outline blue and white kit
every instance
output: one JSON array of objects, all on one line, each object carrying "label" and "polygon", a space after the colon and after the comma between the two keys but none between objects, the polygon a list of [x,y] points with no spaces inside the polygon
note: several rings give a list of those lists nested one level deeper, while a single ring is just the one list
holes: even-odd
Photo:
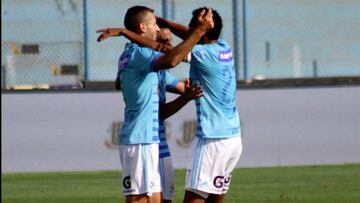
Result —
[{"label": "blue and white kit", "polygon": [[[166,134],[165,124],[163,120],[159,119],[159,137],[160,141],[159,148],[159,163],[163,194],[163,200],[174,200],[174,189],[175,191],[174,182],[174,174],[172,162],[171,155],[168,144]],[[162,70],[158,72],[159,78],[159,98],[160,104],[166,103],[166,91],[170,89],[175,89],[179,81],[174,77],[166,70]]]},{"label": "blue and white kit", "polygon": [[219,40],[215,43],[200,45],[196,45],[192,51],[190,71],[190,77],[193,82],[202,85],[204,90],[204,96],[196,99],[197,122],[198,124],[195,141],[193,144],[192,158],[187,170],[186,189],[192,191],[205,198],[210,194],[223,194],[227,192],[230,182],[232,172],[241,155],[242,149],[240,122],[236,102],[236,81],[234,63],[231,49],[224,40]]},{"label": "blue and white kit", "polygon": [[157,58],[161,56],[160,53],[148,48],[140,47],[137,44],[129,43],[125,45],[125,49],[119,60],[117,80],[120,80],[125,107],[124,124],[119,134],[120,146],[119,152],[123,171],[123,189],[125,195],[134,195],[146,193],[149,195],[156,192],[161,192],[161,183],[159,169],[159,121],[158,117],[159,111],[159,103],[158,86],[159,84],[158,73],[153,70],[153,66]]}]

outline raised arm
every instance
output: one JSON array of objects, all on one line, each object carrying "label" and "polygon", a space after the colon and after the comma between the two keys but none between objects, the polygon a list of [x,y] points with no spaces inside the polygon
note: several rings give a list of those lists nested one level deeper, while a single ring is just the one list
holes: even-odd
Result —
[{"label": "raised arm", "polygon": [[173,48],[169,45],[163,44],[158,42],[139,35],[125,28],[105,28],[107,29],[103,29],[97,30],[97,33],[101,33],[96,41],[100,42],[110,37],[123,36],[132,41],[142,46],[150,48],[160,52],[166,53]]},{"label": "raised arm", "polygon": [[187,38],[189,33],[188,32],[189,28],[188,27],[163,18],[156,16],[157,22],[157,23],[161,28],[165,27],[170,29],[172,33],[173,33],[177,36],[184,40],[185,39]]},{"label": "raised arm", "polygon": [[182,61],[190,52],[193,47],[201,38],[205,33],[214,27],[214,24],[212,16],[212,11],[211,9],[205,10],[206,9],[202,10],[197,20],[198,24],[195,29],[191,30],[188,37],[182,42],[170,51],[167,53],[163,55],[158,59],[156,61],[154,65],[154,69],[156,70],[173,68],[174,67]]}]

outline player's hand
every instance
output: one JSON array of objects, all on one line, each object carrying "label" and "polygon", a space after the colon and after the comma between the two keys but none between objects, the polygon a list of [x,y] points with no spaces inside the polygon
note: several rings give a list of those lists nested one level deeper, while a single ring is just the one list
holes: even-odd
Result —
[{"label": "player's hand", "polygon": [[191,85],[190,79],[188,78],[186,78],[185,81],[185,91],[184,96],[186,100],[190,101],[190,100],[198,98],[203,96],[204,94],[203,88],[202,86],[197,84]]},{"label": "player's hand", "polygon": [[121,36],[123,32],[124,28],[106,28],[104,29],[100,29],[95,32],[98,33],[102,33],[98,36],[97,41],[100,42],[107,39],[107,38],[115,36]]},{"label": "player's hand", "polygon": [[198,17],[198,21],[199,29],[200,29],[205,32],[207,32],[213,28],[214,28],[214,24],[213,17],[212,9],[210,8],[206,9],[203,9]]}]

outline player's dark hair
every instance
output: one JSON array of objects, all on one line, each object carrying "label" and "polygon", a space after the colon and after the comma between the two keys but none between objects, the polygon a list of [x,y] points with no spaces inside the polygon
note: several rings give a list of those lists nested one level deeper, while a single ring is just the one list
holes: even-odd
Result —
[{"label": "player's dark hair", "polygon": [[[207,32],[206,35],[209,40],[216,40],[219,38],[222,28],[223,25],[221,16],[219,14],[216,10],[212,9],[214,25],[214,28]],[[195,9],[192,13],[193,16],[190,22],[189,27],[192,27],[196,25],[197,23],[197,19],[203,9],[205,9],[207,13],[208,8],[204,7],[200,7],[202,8]]]},{"label": "player's dark hair", "polygon": [[130,8],[126,11],[124,22],[125,28],[134,32],[135,32],[139,31],[137,30],[140,23],[144,22],[145,14],[148,12],[154,13],[154,10],[150,8],[142,6],[135,6]]}]

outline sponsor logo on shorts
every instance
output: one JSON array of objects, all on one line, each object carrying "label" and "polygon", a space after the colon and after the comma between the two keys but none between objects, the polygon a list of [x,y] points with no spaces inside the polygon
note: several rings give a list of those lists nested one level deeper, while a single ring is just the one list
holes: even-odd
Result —
[{"label": "sponsor logo on shorts", "polygon": [[228,187],[228,186],[230,182],[231,176],[226,177],[222,176],[216,176],[213,180],[213,184],[215,188],[223,188],[224,186],[227,187]]},{"label": "sponsor logo on shorts", "polygon": [[131,183],[130,176],[126,176],[125,178],[124,176],[123,182],[123,186],[125,190],[123,191],[125,191],[131,188]]}]

